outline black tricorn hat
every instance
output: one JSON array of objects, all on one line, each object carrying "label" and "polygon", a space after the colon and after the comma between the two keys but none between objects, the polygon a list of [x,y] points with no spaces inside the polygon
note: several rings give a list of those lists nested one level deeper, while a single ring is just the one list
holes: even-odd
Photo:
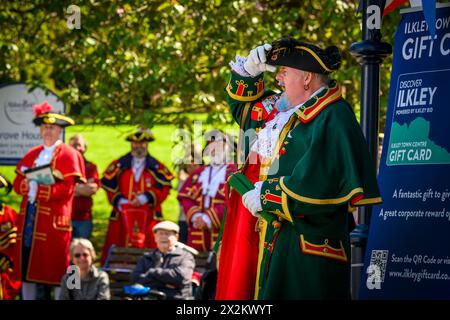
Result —
[{"label": "black tricorn hat", "polygon": [[42,124],[52,124],[57,125],[61,127],[66,127],[75,124],[74,120],[67,116],[62,114],[53,112],[53,108],[46,100],[40,104],[36,105],[33,107],[35,115],[33,122],[36,126],[40,126]]},{"label": "black tricorn hat", "polygon": [[322,74],[329,74],[334,71],[339,69],[341,62],[341,56],[337,47],[335,46],[330,46],[325,49],[322,49],[315,45],[299,41],[292,38],[285,38],[274,41],[272,44],[272,49],[267,54],[267,63],[271,65],[286,66],[306,71]]},{"label": "black tricorn hat", "polygon": [[155,140],[155,138],[153,132],[149,129],[140,129],[135,132],[127,136],[126,141],[135,142],[150,142]]},{"label": "black tricorn hat", "polygon": [[12,188],[12,184],[9,181],[4,175],[0,174],[0,189],[2,188],[6,188],[6,193],[9,194]]}]

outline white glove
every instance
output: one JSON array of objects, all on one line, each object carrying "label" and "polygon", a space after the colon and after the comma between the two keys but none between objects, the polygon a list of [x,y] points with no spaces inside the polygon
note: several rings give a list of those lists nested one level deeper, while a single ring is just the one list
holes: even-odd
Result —
[{"label": "white glove", "polygon": [[122,204],[127,204],[130,202],[128,201],[130,200],[126,199],[123,198],[119,200],[118,203],[118,209],[121,213],[122,209]]},{"label": "white glove", "polygon": [[207,225],[208,229],[211,229],[212,227],[212,222],[208,215],[204,213],[196,213],[192,216],[191,221],[191,222],[195,228],[199,228],[198,227],[195,223],[195,219],[196,220],[199,215],[202,219]]},{"label": "white glove", "polygon": [[266,51],[268,51],[273,47],[269,44],[265,44],[255,48],[255,49],[251,50],[244,64],[244,68],[253,78],[265,71],[275,72],[277,67],[266,64]]},{"label": "white glove", "polygon": [[29,186],[28,197],[28,201],[32,204],[35,202],[38,189],[38,185],[36,181],[34,180],[30,180],[28,184]]},{"label": "white glove", "polygon": [[148,200],[147,196],[143,194],[139,194],[136,198],[137,198],[141,206],[142,205],[143,205],[147,203],[148,201]]},{"label": "white glove", "polygon": [[260,197],[261,191],[262,181],[260,181],[255,183],[255,189],[249,191],[242,196],[242,200],[245,207],[250,211],[253,216],[257,217],[261,216],[256,212],[261,211],[262,211],[262,206]]}]

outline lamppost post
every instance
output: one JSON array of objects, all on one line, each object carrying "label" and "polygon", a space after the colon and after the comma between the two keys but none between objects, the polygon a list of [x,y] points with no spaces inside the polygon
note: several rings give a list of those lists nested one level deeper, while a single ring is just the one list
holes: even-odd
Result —
[{"label": "lamppost post", "polygon": [[[392,48],[390,44],[381,41],[381,23],[382,13],[385,6],[385,0],[361,0],[362,16],[362,41],[353,43],[350,48],[351,53],[361,65],[362,70],[361,77],[361,114],[360,125],[368,144],[374,168],[377,169],[378,157],[378,140],[380,96],[380,65],[385,57],[392,53]],[[358,224],[351,236],[352,252],[352,295],[353,299],[358,298],[361,275],[361,272],[364,272],[363,267],[368,234],[368,230],[370,223],[371,207],[362,207],[358,209]]]}]

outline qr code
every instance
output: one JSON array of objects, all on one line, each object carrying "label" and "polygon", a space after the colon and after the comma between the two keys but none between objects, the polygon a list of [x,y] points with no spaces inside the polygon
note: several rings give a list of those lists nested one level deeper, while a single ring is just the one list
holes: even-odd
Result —
[{"label": "qr code", "polygon": [[370,265],[373,265],[378,267],[380,271],[380,282],[384,282],[385,275],[387,262],[388,262],[388,255],[389,251],[387,250],[372,250],[370,262]]}]

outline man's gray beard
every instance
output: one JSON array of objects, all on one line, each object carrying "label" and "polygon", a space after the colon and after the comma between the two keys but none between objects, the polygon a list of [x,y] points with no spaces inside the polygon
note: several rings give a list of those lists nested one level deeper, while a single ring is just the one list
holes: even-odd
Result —
[{"label": "man's gray beard", "polygon": [[145,158],[146,154],[147,154],[147,150],[143,149],[139,149],[141,148],[133,150],[132,151],[132,156],[139,159],[144,158]]},{"label": "man's gray beard", "polygon": [[214,165],[216,166],[225,164],[232,160],[232,155],[228,153],[223,152],[219,152],[214,156],[209,155],[211,154],[204,155],[207,156],[209,159],[209,163],[210,165]]},{"label": "man's gray beard", "polygon": [[221,157],[214,156],[216,157],[210,157],[210,164],[213,165],[220,165],[225,164],[227,159],[226,158],[225,156],[219,156]]},{"label": "man's gray beard", "polygon": [[277,102],[277,104],[276,106],[278,111],[282,111],[280,112],[286,111],[292,108],[293,106],[293,105],[289,100],[285,92],[283,92],[280,98]]}]

